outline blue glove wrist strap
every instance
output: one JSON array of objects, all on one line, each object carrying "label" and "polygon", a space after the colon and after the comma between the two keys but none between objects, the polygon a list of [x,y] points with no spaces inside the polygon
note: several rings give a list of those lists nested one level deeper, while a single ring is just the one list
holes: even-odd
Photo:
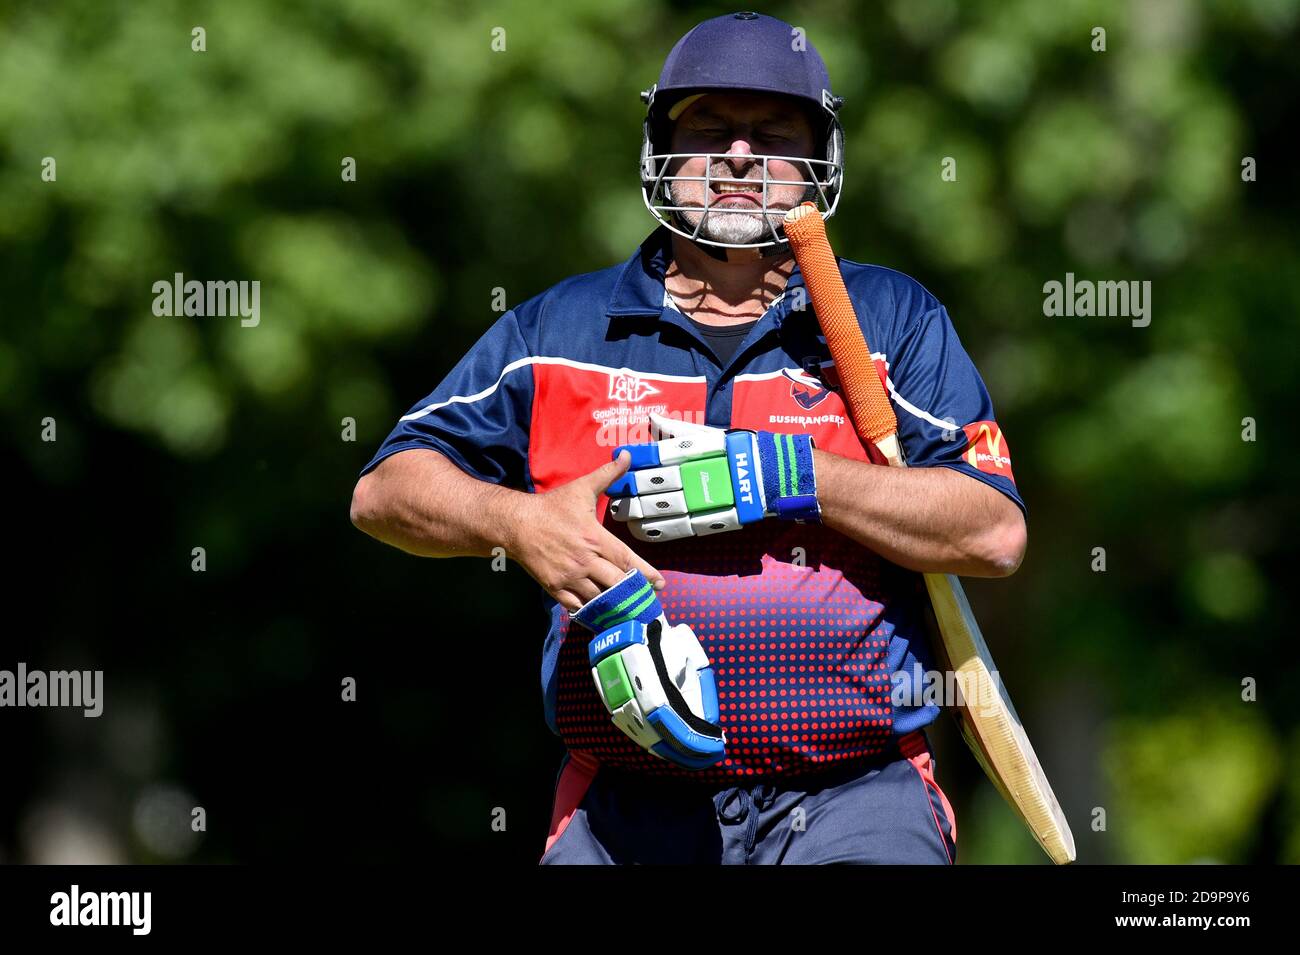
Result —
[{"label": "blue glove wrist strap", "polygon": [[811,436],[804,434],[781,434],[759,431],[755,438],[759,452],[765,497],[770,511],[785,520],[820,523],[820,510],[816,496],[816,483],[812,456],[813,442]]},{"label": "blue glove wrist strap", "polygon": [[647,625],[663,614],[662,606],[650,583],[639,570],[633,569],[617,584],[595,597],[576,612],[573,617],[595,635],[628,621],[635,620]]}]

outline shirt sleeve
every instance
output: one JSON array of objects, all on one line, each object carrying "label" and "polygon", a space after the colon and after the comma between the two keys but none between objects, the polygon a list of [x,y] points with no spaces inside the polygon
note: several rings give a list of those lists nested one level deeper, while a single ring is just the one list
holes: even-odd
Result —
[{"label": "shirt sleeve", "polygon": [[533,396],[532,360],[514,309],[499,318],[433,391],[403,415],[360,474],[365,475],[390,455],[409,449],[432,449],[445,455],[470,476],[493,483],[532,491],[528,462],[528,435]]},{"label": "shirt sleeve", "polygon": [[890,396],[894,403],[904,455],[909,467],[948,467],[980,480],[1010,497],[1025,513],[1026,507],[1016,488],[1007,443],[997,423],[991,398],[975,366],[964,349],[945,308],[926,293],[918,303],[917,313],[905,325],[891,355],[887,355]]}]

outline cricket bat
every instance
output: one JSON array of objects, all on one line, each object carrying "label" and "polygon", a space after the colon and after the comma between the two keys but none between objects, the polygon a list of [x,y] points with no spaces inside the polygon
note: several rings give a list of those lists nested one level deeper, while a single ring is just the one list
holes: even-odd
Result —
[{"label": "cricket bat", "polygon": [[[955,675],[958,691],[954,713],[966,742],[990,779],[1055,864],[1068,864],[1077,858],[1072,833],[1010,699],[997,676],[996,668],[959,582],[954,575],[929,573],[923,575],[939,633],[935,648],[942,666]],[[823,217],[810,201],[789,211],[783,224],[837,370],[844,399],[860,438],[876,447],[892,467],[906,467],[897,435],[897,420],[846,289],[827,236]]]}]

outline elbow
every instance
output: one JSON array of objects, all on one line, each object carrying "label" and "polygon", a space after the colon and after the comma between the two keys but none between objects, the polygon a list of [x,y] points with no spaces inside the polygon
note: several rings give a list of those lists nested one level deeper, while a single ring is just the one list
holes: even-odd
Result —
[{"label": "elbow", "polygon": [[979,566],[979,577],[1009,577],[1020,569],[1028,541],[1028,534],[1022,513],[1018,511],[1014,515],[983,531],[975,545],[971,559]]},{"label": "elbow", "polygon": [[1017,509],[1013,518],[986,532],[980,548],[981,561],[985,568],[985,576],[996,578],[1003,578],[1011,576],[1019,569],[1027,547],[1027,530],[1023,516]]},{"label": "elbow", "polygon": [[358,481],[353,493],[350,508],[350,519],[352,524],[363,532],[370,533],[376,521],[376,497],[373,479],[373,474],[367,474]]}]

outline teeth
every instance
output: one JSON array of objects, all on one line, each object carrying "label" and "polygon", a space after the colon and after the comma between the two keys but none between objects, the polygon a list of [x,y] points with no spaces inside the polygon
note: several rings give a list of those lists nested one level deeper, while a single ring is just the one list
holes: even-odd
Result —
[{"label": "teeth", "polygon": [[731,193],[754,192],[758,191],[751,186],[745,185],[736,185],[718,182],[713,184],[719,193]]}]

